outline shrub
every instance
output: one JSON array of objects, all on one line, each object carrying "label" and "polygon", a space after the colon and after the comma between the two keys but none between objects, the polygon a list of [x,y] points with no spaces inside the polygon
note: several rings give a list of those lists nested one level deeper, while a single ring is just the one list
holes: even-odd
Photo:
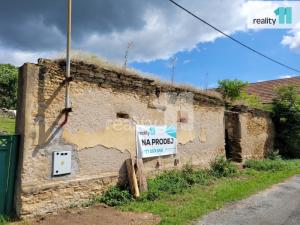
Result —
[{"label": "shrub", "polygon": [[183,177],[182,172],[175,170],[171,170],[173,171],[168,171],[164,172],[156,177],[155,179],[149,181],[149,191],[154,192],[159,192],[157,193],[164,192],[170,194],[175,194],[181,192],[189,186],[190,186],[186,179]]},{"label": "shrub", "polygon": [[247,94],[247,92],[246,91],[242,91],[237,99],[240,103],[241,104],[254,108],[260,109],[264,109],[265,111],[265,108],[261,101],[261,98],[259,96],[251,94],[252,95]]},{"label": "shrub", "polygon": [[219,89],[222,93],[225,100],[233,101],[239,98],[243,89],[244,88],[249,84],[247,83],[237,79],[233,80],[225,79],[226,80],[222,80],[218,81],[219,87],[218,87]]},{"label": "shrub", "polygon": [[287,168],[288,166],[286,162],[282,160],[273,160],[268,159],[264,160],[247,160],[244,165],[246,169],[247,168],[251,168],[258,171],[271,171],[269,170],[276,171],[281,170]]},{"label": "shrub", "polygon": [[196,183],[196,179],[193,167],[190,165],[188,164],[184,166],[182,172],[181,170],[182,174],[182,175],[186,181],[190,186]]},{"label": "shrub", "polygon": [[17,84],[18,72],[18,68],[12,65],[8,64],[0,64],[0,108],[16,109],[17,95]]},{"label": "shrub", "polygon": [[[117,206],[126,204],[133,200],[133,196],[132,196],[127,188],[123,188],[118,186],[115,186],[110,188],[99,198],[99,202],[101,202],[106,204],[110,206]],[[97,203],[97,198],[96,201]]]},{"label": "shrub", "polygon": [[224,156],[220,156],[222,157],[217,157],[211,164],[211,172],[213,176],[218,177],[227,177],[235,175],[238,171],[236,166],[224,158]]},{"label": "shrub", "polygon": [[276,132],[276,144],[279,149],[281,154],[287,157],[300,157],[300,88],[292,86],[282,86],[277,91],[277,96],[273,102],[273,119],[275,124]]},{"label": "shrub", "polygon": [[184,178],[190,186],[195,184],[199,184],[204,185],[208,184],[209,180],[209,176],[207,172],[208,171],[200,170],[202,169],[196,170],[194,170],[192,166],[187,164],[188,165],[185,165],[182,171],[182,174]]}]

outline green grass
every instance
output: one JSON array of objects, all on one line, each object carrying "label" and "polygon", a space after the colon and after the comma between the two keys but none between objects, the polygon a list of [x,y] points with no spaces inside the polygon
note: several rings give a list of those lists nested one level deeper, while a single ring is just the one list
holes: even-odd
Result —
[{"label": "green grass", "polygon": [[146,212],[150,212],[160,216],[161,218],[160,225],[176,225],[185,224],[223,206],[227,203],[245,198],[276,183],[283,181],[293,175],[300,173],[300,160],[294,160],[285,162],[288,166],[275,171],[274,170],[260,171],[250,168],[245,169],[236,177],[224,177],[219,179],[215,179],[211,185],[196,185],[186,189],[185,191],[172,195],[163,195],[160,199],[153,201],[135,201],[118,208],[127,211]]},{"label": "green grass", "polygon": [[[223,157],[217,157],[211,164],[211,170],[196,169],[192,166],[187,164],[180,170],[175,169],[170,171],[165,171],[160,174],[153,179],[148,179],[148,191],[142,194],[138,201],[153,201],[160,198],[164,195],[172,195],[184,192],[184,191],[192,186],[197,185],[207,185],[217,178],[224,177],[233,177],[239,175],[238,170],[236,166],[228,161]],[[90,205],[96,204],[100,202],[104,203],[110,206],[118,206],[125,205],[129,203],[134,200],[133,196],[131,195],[128,187],[122,187],[112,187],[105,192],[102,196],[95,196],[88,201],[87,204]]]},{"label": "green grass", "polygon": [[2,215],[0,215],[0,225],[3,225],[8,224],[9,221],[8,218]]},{"label": "green grass", "polygon": [[15,119],[0,117],[0,132],[4,132],[3,131],[8,134],[14,134],[15,132]]}]

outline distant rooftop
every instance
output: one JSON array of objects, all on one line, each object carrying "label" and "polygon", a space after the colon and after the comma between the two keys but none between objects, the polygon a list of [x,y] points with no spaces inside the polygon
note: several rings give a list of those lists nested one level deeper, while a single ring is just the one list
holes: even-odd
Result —
[{"label": "distant rooftop", "polygon": [[289,85],[294,85],[299,87],[300,89],[300,76],[295,77],[282,79],[281,79],[265,81],[254,83],[249,84],[247,88],[247,93],[256,95],[260,97],[263,103],[271,103],[272,101],[276,96],[276,94],[275,89],[280,86]]}]

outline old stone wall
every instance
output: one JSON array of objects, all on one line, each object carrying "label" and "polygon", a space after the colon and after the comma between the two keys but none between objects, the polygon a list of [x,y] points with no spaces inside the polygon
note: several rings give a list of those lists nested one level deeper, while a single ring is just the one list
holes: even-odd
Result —
[{"label": "old stone wall", "polygon": [[226,150],[233,160],[239,162],[245,161],[247,159],[262,159],[267,156],[269,152],[273,151],[274,133],[274,129],[270,114],[261,110],[255,109],[250,109],[244,106],[235,106],[232,110],[225,113],[226,129],[225,131],[227,135]]},{"label": "old stone wall", "polygon": [[[16,195],[16,203],[17,211],[20,216],[37,215],[52,212],[60,208],[64,208],[76,203],[84,202],[94,195],[101,194],[109,185],[126,181],[126,171],[124,165],[125,159],[136,156],[135,135],[135,124],[153,124],[160,125],[177,124],[177,155],[144,159],[145,172],[149,174],[166,169],[180,167],[187,163],[198,166],[207,167],[212,160],[217,156],[225,154],[224,128],[224,109],[222,99],[194,89],[179,87],[157,82],[152,79],[139,76],[126,71],[109,69],[79,62],[71,63],[71,75],[75,78],[70,84],[72,108],[72,112],[64,114],[65,83],[64,85],[65,61],[39,60],[39,64],[26,64],[20,69],[17,123],[17,131],[21,136],[21,155]],[[52,177],[52,157],[53,151],[72,150],[72,172],[68,175],[57,177]]]},{"label": "old stone wall", "polygon": [[245,112],[240,114],[241,129],[241,135],[242,139],[241,140],[242,156],[243,160],[250,159],[262,159],[268,155],[273,149],[274,134],[274,130],[272,121],[268,113]]}]

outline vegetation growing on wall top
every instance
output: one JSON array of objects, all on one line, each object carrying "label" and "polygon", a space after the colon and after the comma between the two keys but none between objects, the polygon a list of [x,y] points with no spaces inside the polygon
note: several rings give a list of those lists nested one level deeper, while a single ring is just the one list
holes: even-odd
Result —
[{"label": "vegetation growing on wall top", "polygon": [[263,106],[259,97],[255,95],[249,95],[245,90],[249,82],[245,82],[237,79],[232,80],[226,79],[225,80],[221,80],[217,83],[219,83],[219,87],[218,88],[222,94],[224,99],[226,102],[226,106],[229,107],[234,104],[239,104],[244,105],[255,108],[263,109]]}]

